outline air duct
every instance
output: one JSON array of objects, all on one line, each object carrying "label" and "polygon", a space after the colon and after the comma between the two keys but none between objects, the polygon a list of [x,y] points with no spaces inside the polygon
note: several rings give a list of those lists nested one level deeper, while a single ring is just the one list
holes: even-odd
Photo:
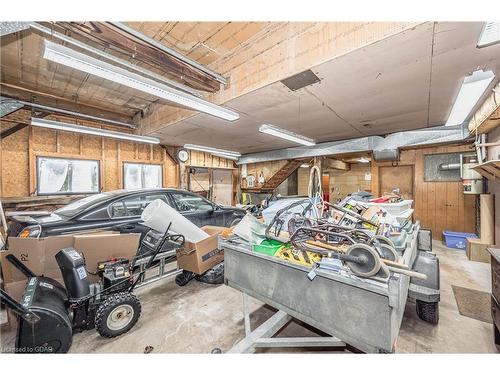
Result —
[{"label": "air duct", "polygon": [[399,149],[403,148],[457,142],[463,141],[469,137],[469,133],[465,124],[456,126],[441,126],[430,128],[400,132],[388,135],[387,137],[375,136],[365,137],[347,140],[321,143],[308,147],[302,146],[278,150],[255,153],[243,155],[236,164],[244,164],[288,159],[313,157],[318,156],[327,156],[351,153],[364,152],[373,152],[375,160],[380,161],[384,161],[397,160],[399,156]]}]

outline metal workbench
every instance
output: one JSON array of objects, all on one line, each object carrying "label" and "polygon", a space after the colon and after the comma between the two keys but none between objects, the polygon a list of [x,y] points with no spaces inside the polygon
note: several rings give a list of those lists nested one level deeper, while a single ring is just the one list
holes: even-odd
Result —
[{"label": "metal workbench", "polygon": [[[225,284],[280,310],[270,320],[254,331],[250,331],[248,304],[244,297],[245,328],[246,338],[234,347],[232,352],[252,352],[256,347],[269,346],[335,346],[347,344],[367,353],[390,353],[394,351],[407,300],[410,281],[410,277],[400,274],[393,274],[386,280],[362,279],[346,272],[340,273],[320,269],[316,270],[316,277],[311,281],[307,276],[310,268],[251,251],[249,244],[234,238],[227,240],[219,239],[219,247],[225,251]],[[270,339],[278,330],[292,318],[300,320],[332,336],[331,338],[319,338],[314,339],[296,338],[292,340]],[[407,237],[405,250],[402,255],[402,262],[411,268],[418,253],[417,240],[420,226],[417,222],[413,231]]]}]

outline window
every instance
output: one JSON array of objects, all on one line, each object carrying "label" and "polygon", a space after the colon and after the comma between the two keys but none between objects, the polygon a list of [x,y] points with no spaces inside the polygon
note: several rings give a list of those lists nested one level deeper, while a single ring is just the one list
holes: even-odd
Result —
[{"label": "window", "polygon": [[157,199],[162,199],[165,203],[169,204],[165,195],[163,194],[149,194],[147,195],[137,195],[125,198],[113,203],[109,207],[109,213],[111,218],[115,218],[136,216],[140,216],[148,204]]},{"label": "window", "polygon": [[98,193],[100,184],[99,178],[100,174],[100,165],[98,160],[65,159],[61,158],[43,157],[37,157],[37,192],[39,195],[58,194],[79,194]]},{"label": "window", "polygon": [[55,213],[61,216],[67,217],[71,217],[82,212],[86,209],[94,205],[109,199],[111,195],[108,193],[101,193],[99,194],[91,195],[81,199],[72,202],[67,205],[55,210]]},{"label": "window", "polygon": [[150,164],[124,163],[123,168],[124,168],[123,179],[123,185],[125,189],[157,188],[162,187],[162,165]]},{"label": "window", "polygon": [[180,212],[184,212],[205,211],[214,210],[213,204],[201,197],[197,195],[183,192],[172,192],[171,195],[177,206]]}]

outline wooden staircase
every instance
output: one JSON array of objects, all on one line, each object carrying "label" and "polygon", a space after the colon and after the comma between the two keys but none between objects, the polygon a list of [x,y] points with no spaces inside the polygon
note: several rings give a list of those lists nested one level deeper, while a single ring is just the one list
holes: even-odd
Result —
[{"label": "wooden staircase", "polygon": [[305,161],[303,160],[292,159],[294,160],[288,160],[286,164],[272,176],[267,180],[260,186],[253,188],[248,188],[243,190],[257,192],[269,192],[274,190],[292,174]]}]

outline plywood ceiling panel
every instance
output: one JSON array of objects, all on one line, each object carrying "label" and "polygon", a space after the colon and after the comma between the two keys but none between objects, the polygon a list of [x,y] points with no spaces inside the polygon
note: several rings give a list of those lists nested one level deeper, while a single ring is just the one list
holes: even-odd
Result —
[{"label": "plywood ceiling panel", "polygon": [[[243,116],[240,120],[230,124],[200,113],[188,119],[190,126],[197,125],[198,129],[186,135],[181,132],[186,121],[170,125],[156,133],[164,142],[181,145],[185,143],[197,143],[209,146],[233,149],[244,153],[277,149],[295,145],[258,132],[258,127],[265,122],[311,137],[319,142],[353,138],[365,135],[382,135],[403,130],[409,130],[444,124],[457,94],[464,76],[478,68],[491,69],[500,78],[500,45],[479,49],[475,47],[482,26],[482,22],[470,23],[426,23],[314,67],[312,71],[321,78],[320,82],[293,92],[289,91],[280,81],[229,101],[224,105],[239,112]],[[322,26],[296,25],[297,29]],[[347,29],[349,25],[338,25]]]}]

